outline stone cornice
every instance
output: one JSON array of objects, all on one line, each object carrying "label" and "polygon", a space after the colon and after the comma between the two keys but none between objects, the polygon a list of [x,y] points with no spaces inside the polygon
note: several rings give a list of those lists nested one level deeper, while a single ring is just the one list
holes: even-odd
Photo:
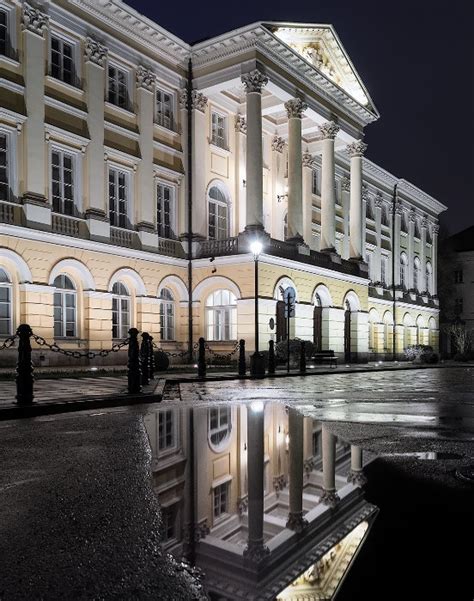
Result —
[{"label": "stone cornice", "polygon": [[315,90],[318,94],[344,111],[352,118],[361,124],[366,125],[378,119],[379,115],[377,111],[361,105],[339,87],[327,78],[305,59],[267,29],[263,23],[255,23],[200,43],[192,47],[192,53],[193,63],[196,68],[212,65],[251,50],[256,50],[290,73],[296,79],[310,88]]},{"label": "stone cornice", "polygon": [[98,0],[69,0],[69,2],[113,29],[124,34],[134,43],[148,48],[152,55],[158,55],[167,62],[173,62],[185,68],[190,52],[190,46],[184,42],[120,0],[109,0],[105,2]]}]

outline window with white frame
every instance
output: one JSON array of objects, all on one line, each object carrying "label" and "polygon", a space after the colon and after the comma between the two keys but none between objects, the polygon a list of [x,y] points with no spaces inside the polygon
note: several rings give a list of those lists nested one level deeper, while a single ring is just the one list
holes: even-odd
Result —
[{"label": "window with white frame", "polygon": [[62,337],[76,337],[76,327],[77,317],[76,313],[77,299],[76,290],[74,284],[68,276],[61,274],[55,278],[53,285],[55,287],[54,296],[54,334],[55,338]]},{"label": "window with white frame", "polygon": [[52,34],[51,36],[50,49],[50,73],[52,77],[70,85],[76,85],[74,58],[75,49],[73,44],[56,35]]},{"label": "window with white frame", "polygon": [[173,94],[161,89],[156,89],[156,123],[159,125],[171,130],[174,130],[174,98]]},{"label": "window with white frame", "polygon": [[0,130],[0,201],[7,201],[11,199],[10,162],[10,135],[6,132]]},{"label": "window with white frame", "polygon": [[74,154],[65,151],[61,149],[53,148],[51,151],[51,183],[52,207],[54,212],[66,215],[72,215],[76,214],[75,197],[75,162],[76,158]]},{"label": "window with white frame", "polygon": [[175,238],[174,227],[175,203],[175,191],[174,187],[161,183],[157,183],[157,232],[159,237],[173,239]]},{"label": "window with white frame", "polygon": [[129,201],[129,177],[127,173],[114,167],[109,167],[109,213],[110,225],[125,228],[129,227],[129,218],[128,220],[129,209],[128,205]]},{"label": "window with white frame", "polygon": [[13,51],[11,40],[10,29],[10,16],[12,9],[7,9],[6,7],[0,6],[0,55],[12,57]]},{"label": "window with white frame", "polygon": [[226,148],[226,117],[223,115],[213,110],[211,113],[211,143],[222,148]]},{"label": "window with white frame", "polygon": [[214,239],[216,240],[228,238],[229,234],[229,210],[227,198],[222,190],[218,186],[213,186],[209,189],[208,196],[208,211],[209,215],[208,232],[209,239]]},{"label": "window with white frame", "polygon": [[408,282],[407,272],[408,268],[408,264],[407,257],[405,253],[402,253],[400,257],[400,284],[403,289],[406,289]]},{"label": "window with white frame", "polygon": [[387,283],[387,258],[384,254],[381,257],[381,282],[385,287]]},{"label": "window with white frame", "polygon": [[10,278],[4,269],[0,268],[0,336],[8,336],[12,334],[12,287]]},{"label": "window with white frame", "polygon": [[214,450],[220,450],[227,442],[231,432],[232,427],[231,414],[231,409],[227,406],[217,406],[219,407],[212,408],[208,410],[208,434],[209,440]]},{"label": "window with white frame", "polygon": [[118,67],[118,66],[109,63],[108,68],[107,98],[109,102],[121,108],[128,109],[129,107],[129,99],[128,82],[129,76],[127,71]]},{"label": "window with white frame", "polygon": [[214,488],[213,495],[213,512],[214,518],[218,518],[227,513],[228,513],[228,504],[229,482],[226,482]]},{"label": "window with white frame", "polygon": [[125,338],[128,336],[128,332],[130,325],[131,301],[129,292],[125,285],[121,282],[116,282],[112,288],[112,336],[114,339]]},{"label": "window with white frame", "polygon": [[159,451],[167,451],[177,448],[176,412],[172,409],[165,410],[159,411],[158,447]]},{"label": "window with white frame", "polygon": [[170,340],[175,340],[175,326],[174,321],[175,317],[174,302],[174,298],[170,290],[166,288],[163,288],[160,293],[160,322],[161,340],[172,341]]},{"label": "window with white frame", "polygon": [[235,295],[230,290],[221,289],[214,292],[206,299],[207,340],[215,341],[237,340],[237,307]]},{"label": "window with white frame", "polygon": [[315,195],[320,195],[321,193],[321,175],[319,169],[313,167],[312,172],[312,194]]}]

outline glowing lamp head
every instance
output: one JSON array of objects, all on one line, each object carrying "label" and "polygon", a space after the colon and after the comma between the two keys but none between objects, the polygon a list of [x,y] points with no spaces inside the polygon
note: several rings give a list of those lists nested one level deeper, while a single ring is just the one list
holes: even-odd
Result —
[{"label": "glowing lamp head", "polygon": [[256,258],[260,255],[263,249],[263,247],[262,243],[258,240],[254,240],[250,245],[250,249],[253,254]]}]

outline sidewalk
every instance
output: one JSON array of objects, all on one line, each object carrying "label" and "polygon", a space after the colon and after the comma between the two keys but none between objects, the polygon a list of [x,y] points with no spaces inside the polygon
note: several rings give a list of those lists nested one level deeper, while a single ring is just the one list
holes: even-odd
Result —
[{"label": "sidewalk", "polygon": [[[197,370],[189,366],[184,366],[183,370],[179,369],[156,373],[155,379],[138,394],[130,395],[127,389],[127,377],[122,367],[110,368],[110,374],[118,371],[121,375],[101,375],[92,376],[83,370],[75,375],[63,367],[63,373],[67,373],[67,377],[61,377],[61,367],[54,378],[47,377],[36,379],[34,385],[35,402],[30,406],[18,406],[15,399],[16,391],[14,375],[9,379],[0,379],[0,420],[12,419],[48,414],[99,408],[115,407],[124,405],[161,402],[165,394],[165,387],[170,390],[182,383],[232,381],[254,379],[249,375],[239,377],[235,371],[208,370],[205,380],[197,377]],[[474,364],[455,363],[453,362],[430,365],[404,362],[384,362],[363,364],[341,365],[336,368],[330,368],[326,366],[309,367],[304,375],[295,369],[288,374],[285,369],[280,369],[272,376],[267,375],[264,379],[314,376],[331,374],[336,375],[355,373],[371,373],[383,371],[395,371],[419,369],[469,367],[474,368]],[[39,376],[42,370],[38,369],[34,373]]]}]

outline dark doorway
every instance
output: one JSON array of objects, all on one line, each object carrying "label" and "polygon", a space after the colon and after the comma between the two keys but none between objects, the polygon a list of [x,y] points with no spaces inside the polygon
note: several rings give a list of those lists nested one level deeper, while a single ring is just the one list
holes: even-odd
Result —
[{"label": "dark doorway", "polygon": [[350,308],[346,308],[345,314],[344,327],[344,344],[345,362],[351,362],[351,313]]},{"label": "dark doorway", "polygon": [[285,316],[285,302],[282,300],[278,300],[276,307],[276,343],[287,339],[287,319]]},{"label": "dark doorway", "polygon": [[315,352],[320,352],[322,349],[322,306],[315,306],[313,314],[313,340],[315,348]]}]

